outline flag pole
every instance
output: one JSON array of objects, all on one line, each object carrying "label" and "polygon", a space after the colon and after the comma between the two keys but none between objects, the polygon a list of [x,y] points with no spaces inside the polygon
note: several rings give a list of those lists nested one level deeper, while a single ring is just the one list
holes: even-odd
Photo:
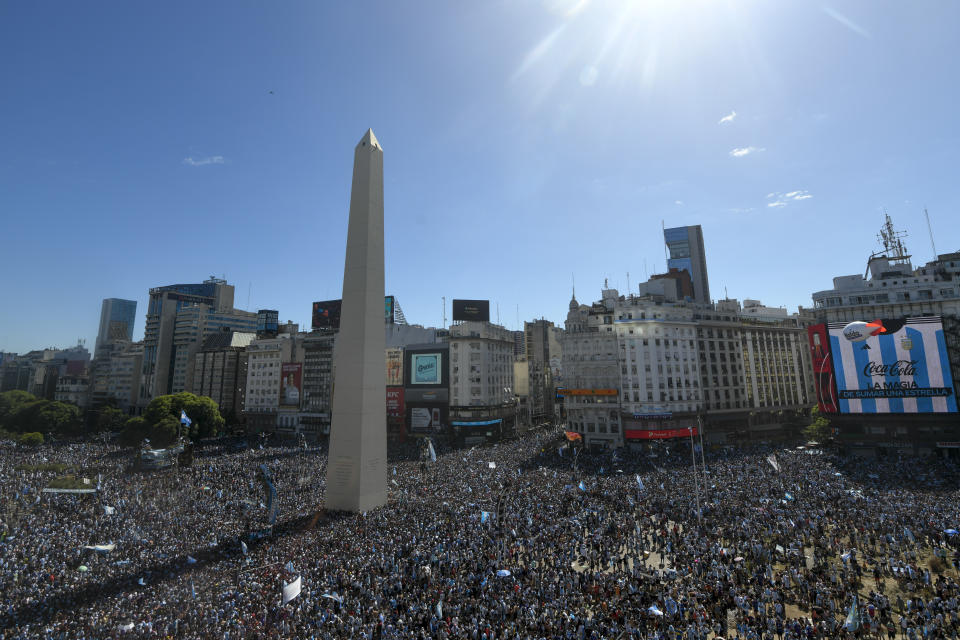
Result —
[{"label": "flag pole", "polygon": [[693,474],[695,486],[695,490],[697,509],[698,524],[702,524],[702,517],[700,504],[699,483],[697,477],[696,464],[696,460],[692,427],[693,426],[688,426],[688,430],[690,437],[691,451],[693,470]]}]

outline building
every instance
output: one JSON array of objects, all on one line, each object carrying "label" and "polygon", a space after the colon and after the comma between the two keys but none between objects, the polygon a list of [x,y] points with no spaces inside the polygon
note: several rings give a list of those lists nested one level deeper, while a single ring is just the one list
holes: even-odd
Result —
[{"label": "building", "polygon": [[248,433],[274,432],[290,436],[299,432],[304,354],[304,334],[280,332],[277,337],[252,340],[247,347],[247,368],[246,391],[244,399],[244,412]]},{"label": "building", "polygon": [[582,306],[572,298],[563,337],[564,405],[569,430],[581,433],[587,446],[612,448],[660,437],[656,431],[675,438],[689,427],[703,428],[704,441],[717,443],[738,439],[759,439],[785,436],[784,418],[808,407],[813,398],[805,324],[796,317],[743,317],[738,301],[726,300],[710,306],[656,296],[620,296],[616,289],[603,289],[601,301]]},{"label": "building", "polygon": [[81,374],[62,375],[58,377],[54,395],[54,400],[75,405],[82,409],[88,407],[89,393],[89,379],[85,372]]},{"label": "building", "polygon": [[848,322],[871,319],[934,316],[960,316],[960,252],[938,255],[937,259],[915,269],[902,241],[903,233],[895,231],[891,218],[887,216],[880,235],[884,246],[883,251],[874,254],[868,259],[866,273],[833,277],[833,288],[813,293],[814,311],[821,322]]},{"label": "building", "polygon": [[191,393],[209,397],[218,404],[221,414],[226,420],[228,425],[237,423],[243,413],[247,376],[247,347],[257,337],[255,333],[226,330],[207,336],[194,359]]},{"label": "building", "polygon": [[102,346],[112,340],[125,340],[129,342],[133,342],[133,336],[137,304],[136,301],[114,298],[109,298],[102,301],[101,313],[98,333],[95,345],[94,356],[96,358]]},{"label": "building", "polygon": [[528,396],[526,402],[530,425],[552,424],[555,420],[555,371],[560,368],[558,364],[562,353],[557,329],[551,321],[541,319],[524,323],[526,373],[528,378],[525,386]]},{"label": "building", "polygon": [[[882,249],[868,257],[865,273],[833,277],[833,288],[812,293],[817,324],[811,327],[809,347],[816,365],[812,373],[816,378],[820,410],[827,414],[841,447],[861,456],[939,455],[956,460],[960,457],[960,427],[955,409],[960,373],[960,252],[941,254],[923,266],[914,267],[903,240],[905,233],[896,230],[887,215],[879,235]],[[869,336],[862,342],[851,344],[842,334],[847,324],[858,322],[879,322],[885,335]],[[923,397],[923,393],[944,393],[946,398]],[[872,364],[876,374],[860,374]],[[939,344],[926,344],[926,335]]]},{"label": "building", "polygon": [[257,314],[234,309],[218,311],[205,305],[195,305],[182,308],[177,314],[174,326],[172,381],[168,393],[176,393],[193,388],[194,358],[206,339],[213,335],[230,330],[251,333],[255,333],[257,325]]},{"label": "building", "polygon": [[140,385],[142,377],[143,351],[143,342],[133,342],[123,339],[112,339],[101,346],[97,356],[92,363],[90,373],[89,396],[89,406],[96,407],[111,404],[128,413],[134,413],[140,396]]},{"label": "building", "polygon": [[234,287],[224,280],[212,277],[200,284],[178,284],[151,289],[146,318],[141,389],[138,403],[142,409],[155,397],[183,390],[192,385],[192,357],[207,336],[225,329],[256,331],[256,314],[234,310]]},{"label": "building", "polygon": [[332,416],[333,380],[334,364],[335,333],[331,331],[315,331],[306,335],[303,340],[303,383],[300,424],[301,430],[308,439],[315,441],[322,435],[329,435]]},{"label": "building", "polygon": [[669,270],[687,271],[692,281],[693,293],[692,299],[696,302],[707,304],[711,303],[702,229],[700,225],[689,226],[664,229],[664,238],[669,254],[667,265]]},{"label": "building", "polygon": [[462,440],[481,438],[497,439],[515,432],[516,426],[517,404],[514,389],[514,332],[487,321],[470,320],[457,322],[450,328],[449,342],[450,356],[450,422],[455,436]]}]

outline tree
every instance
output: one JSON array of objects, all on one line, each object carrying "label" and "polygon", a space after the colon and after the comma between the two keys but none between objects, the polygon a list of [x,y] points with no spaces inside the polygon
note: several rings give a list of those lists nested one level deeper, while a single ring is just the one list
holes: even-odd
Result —
[{"label": "tree", "polygon": [[79,433],[81,427],[80,410],[74,405],[57,401],[37,400],[20,406],[16,412],[12,414],[8,420],[9,427],[18,432],[36,431],[47,434],[70,435]]},{"label": "tree", "polygon": [[95,423],[95,430],[99,432],[105,432],[103,431],[113,432],[121,430],[124,426],[127,420],[126,414],[118,408],[107,406],[103,406],[98,412]]},{"label": "tree", "polygon": [[149,437],[149,428],[146,420],[142,417],[134,417],[127,421],[120,436],[120,442],[126,446],[138,446],[144,439]]},{"label": "tree", "polygon": [[185,412],[191,421],[189,432],[190,437],[196,439],[218,435],[223,429],[225,422],[219,411],[217,404],[209,397],[199,396],[186,392],[182,392],[177,394],[161,396],[153,399],[144,412],[143,417],[151,427],[155,427],[164,422],[168,417],[180,422],[181,412]]},{"label": "tree", "polygon": [[34,447],[42,445],[44,441],[44,438],[42,434],[38,432],[29,432],[21,435],[18,439],[19,443],[25,446],[29,446]]},{"label": "tree", "polygon": [[38,400],[35,396],[25,391],[17,390],[6,391],[0,394],[0,426],[7,426],[10,418],[18,411],[25,406]]},{"label": "tree", "polygon": [[803,433],[807,439],[822,442],[826,440],[832,435],[832,431],[829,420],[821,414],[818,407],[814,406],[810,413],[812,421],[808,426],[804,428]]}]

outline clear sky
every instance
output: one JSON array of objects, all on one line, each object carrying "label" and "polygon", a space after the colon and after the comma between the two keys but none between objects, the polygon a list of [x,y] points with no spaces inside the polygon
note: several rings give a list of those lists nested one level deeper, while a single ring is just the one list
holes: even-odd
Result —
[{"label": "clear sky", "polygon": [[581,0],[433,2],[0,2],[0,350],[13,351],[94,341],[103,297],[138,299],[136,338],[142,337],[148,288],[223,276],[236,287],[237,307],[279,309],[281,317],[308,327],[311,301],[340,297],[353,148],[371,126],[385,151],[386,281],[411,323],[441,324],[441,296],[456,297],[491,299],[491,314],[509,328],[537,316],[563,323],[575,274],[578,300],[598,300],[604,278],[622,291],[665,267],[661,225],[703,224],[712,297],[757,298],[771,306],[811,306],[811,292],[830,288],[833,275],[862,273],[887,209],[919,264],[933,257],[922,208],[928,207],[939,253],[960,250],[959,3],[779,0]]}]

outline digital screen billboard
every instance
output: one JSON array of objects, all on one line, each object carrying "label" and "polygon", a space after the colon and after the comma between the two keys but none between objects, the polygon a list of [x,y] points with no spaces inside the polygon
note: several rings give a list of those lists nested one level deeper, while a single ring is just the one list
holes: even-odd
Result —
[{"label": "digital screen billboard", "polygon": [[385,322],[388,324],[394,324],[394,305],[395,301],[393,296],[385,296]]},{"label": "digital screen billboard", "polygon": [[413,353],[410,358],[411,365],[410,369],[409,384],[414,385],[437,385],[441,384],[442,378],[441,368],[442,364],[442,353]]},{"label": "digital screen billboard", "polygon": [[408,405],[409,416],[408,419],[409,431],[416,433],[439,432],[443,430],[448,416],[448,409],[444,406],[415,406],[411,407]]},{"label": "digital screen billboard", "polygon": [[282,406],[299,406],[301,394],[302,374],[302,363],[282,363],[281,368],[281,379],[279,403]]},{"label": "digital screen billboard", "polygon": [[837,397],[830,350],[829,335],[825,324],[816,324],[808,327],[808,339],[819,410],[823,413],[837,413]]},{"label": "digital screen billboard", "polygon": [[920,317],[906,319],[828,324],[830,347],[837,391],[837,404],[840,413],[864,414],[879,413],[945,413],[958,411],[942,323],[940,317]]},{"label": "digital screen billboard", "polygon": [[333,300],[314,302],[312,313],[312,328],[314,331],[322,329],[339,329],[340,323],[342,300]]},{"label": "digital screen billboard", "polygon": [[489,300],[463,300],[455,299],[452,301],[453,321],[489,321],[490,317],[489,312]]}]

